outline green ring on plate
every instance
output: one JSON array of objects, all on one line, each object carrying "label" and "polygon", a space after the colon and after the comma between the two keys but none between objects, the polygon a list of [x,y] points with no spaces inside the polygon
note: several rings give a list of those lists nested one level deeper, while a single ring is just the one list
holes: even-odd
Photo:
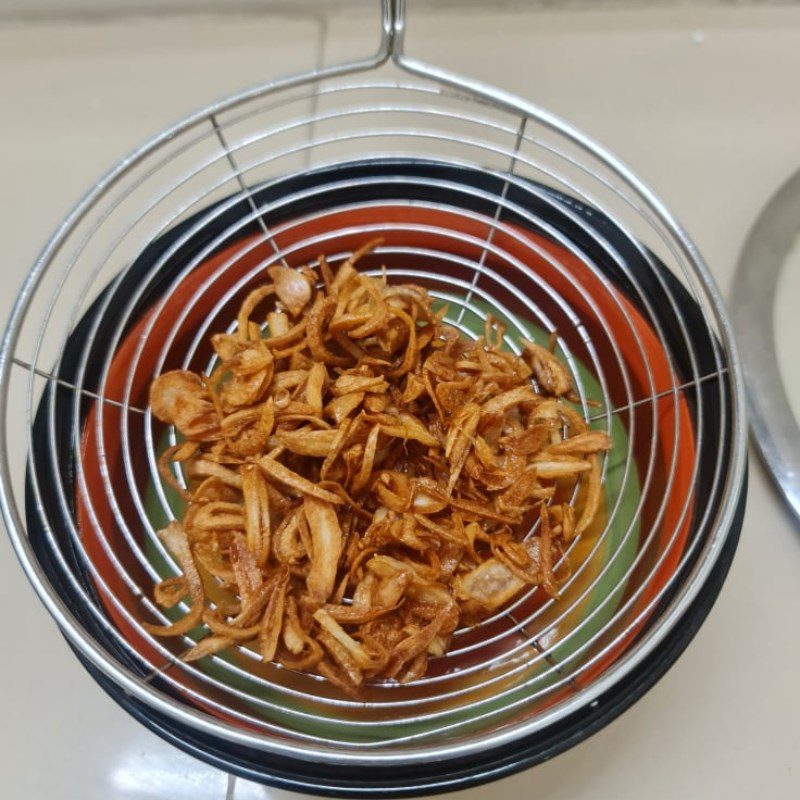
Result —
[{"label": "green ring on plate", "polygon": [[[569,639],[553,646],[550,651],[560,663],[568,658],[605,626],[614,614],[626,587],[621,578],[636,556],[640,534],[637,508],[642,494],[638,474],[633,464],[625,471],[628,460],[628,434],[620,419],[612,414],[610,431],[612,446],[607,458],[605,480],[604,529],[609,509],[617,505],[615,515],[593,560],[603,574],[580,605],[579,619],[564,633]],[[248,693],[285,710],[264,708],[256,703],[244,701],[264,719],[304,733],[345,741],[360,742],[425,733],[441,724],[466,723],[474,716],[498,710],[560,679],[556,671],[529,687],[513,690],[500,700],[490,697],[473,702],[466,711],[456,706],[446,717],[400,724],[391,720],[365,728],[354,727],[347,721],[339,721],[332,706],[329,721],[323,721],[318,711],[306,711],[298,698],[265,687],[245,674],[234,673],[219,662],[223,661],[245,672],[246,656],[223,653],[197,661],[196,665],[211,677],[233,689]],[[549,336],[544,330],[523,320],[511,321],[492,309],[495,319],[507,325],[507,337],[527,338],[547,347]],[[145,492],[145,510],[154,530],[164,527],[171,519],[165,512],[152,479]],[[586,398],[600,404],[598,411],[602,410],[604,399],[599,383],[583,363],[573,359]],[[476,335],[483,334],[485,317],[490,308],[480,301],[474,300],[464,314],[460,324]],[[145,545],[145,555],[161,579],[175,574],[149,536]],[[162,484],[162,489],[175,518],[181,518],[186,504],[172,488]],[[550,665],[542,659],[541,663],[514,675],[512,686],[550,669]],[[181,605],[164,611],[167,617],[174,620],[184,615],[186,606]],[[194,642],[206,635],[206,629],[201,624],[187,634]],[[159,455],[170,445],[166,431],[156,447]],[[570,635],[576,626],[594,613],[592,619],[575,635]],[[313,713],[315,718],[311,722],[293,712]],[[458,298],[437,295],[442,302],[450,300],[460,307]],[[591,427],[604,429],[603,420],[597,420]],[[511,688],[499,681],[497,685],[504,690]],[[479,680],[481,670],[473,675]]]}]

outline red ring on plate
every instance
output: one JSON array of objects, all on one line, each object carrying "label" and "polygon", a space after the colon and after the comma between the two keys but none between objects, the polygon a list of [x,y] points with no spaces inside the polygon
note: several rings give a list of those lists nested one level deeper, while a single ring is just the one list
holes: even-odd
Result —
[{"label": "red ring on plate", "polygon": [[[634,305],[617,289],[609,289],[590,267],[560,246],[519,226],[513,229],[523,242],[500,228],[494,229],[493,245],[527,265],[567,301],[597,342],[610,334],[601,329],[586,297],[592,297],[613,334],[635,387],[649,396],[647,372],[649,364],[655,394],[673,389],[670,362],[662,342]],[[665,498],[665,509],[659,528],[661,546],[670,550],[629,613],[632,618],[643,612],[675,572],[685,547],[693,515],[693,503],[682,512],[691,493],[696,449],[690,410],[681,392],[676,403],[668,396],[658,400],[657,456],[666,471],[674,460],[675,475],[666,498],[656,496],[652,484],[641,516],[645,520]],[[283,250],[304,239],[366,225],[379,226],[387,247],[438,247],[443,233],[400,230],[393,226],[427,226],[465,234],[477,243],[448,239],[448,253],[477,261],[492,222],[468,218],[457,213],[403,205],[385,206],[333,212],[298,224],[275,236],[277,246]],[[145,407],[156,361],[178,313],[206,280],[228,261],[219,295],[208,291],[192,306],[173,341],[175,345],[187,344],[218,298],[227,288],[274,254],[266,242],[237,258],[237,254],[263,237],[252,233],[207,259],[181,281],[155,319],[134,372],[130,402]],[[124,556],[128,548],[107,496],[98,456],[97,406],[90,408],[81,438],[85,483],[99,525],[120,560],[131,568]],[[80,492],[76,492],[76,516],[86,554],[110,589],[134,618],[141,615],[140,604],[116,570]],[[155,310],[146,313],[133,327],[112,358],[105,388],[105,397],[122,402],[129,367]],[[116,486],[128,485],[121,458],[121,409],[106,403],[103,409],[103,444],[111,483]],[[161,664],[161,656],[98,586],[99,596],[109,616],[134,649],[152,664]],[[646,615],[611,651],[576,680],[582,685],[589,684],[619,658],[645,623]],[[327,240],[324,248],[329,252],[354,250],[365,242],[365,233],[340,233]],[[190,695],[191,702],[234,726],[260,730]],[[305,245],[294,252],[290,260],[297,265],[317,259],[319,245]],[[543,249],[565,268],[580,287],[579,291],[552,264],[529,249],[530,245]],[[182,671],[173,678],[197,695],[209,691]],[[134,531],[141,524],[133,508],[121,508]],[[647,429],[648,415],[637,410],[637,430]],[[136,582],[149,583],[143,569],[132,569]],[[148,475],[143,452],[131,454],[141,460],[139,473]],[[132,433],[142,428],[141,419],[129,419]],[[499,271],[503,269],[489,254],[485,264]],[[674,435],[676,413],[682,434],[679,442]],[[179,365],[167,359],[164,370]],[[565,696],[560,692],[550,705]]]}]

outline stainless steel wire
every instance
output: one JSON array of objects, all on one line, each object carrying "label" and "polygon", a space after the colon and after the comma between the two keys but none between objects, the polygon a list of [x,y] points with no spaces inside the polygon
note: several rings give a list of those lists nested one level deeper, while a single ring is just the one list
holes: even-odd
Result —
[{"label": "stainless steel wire", "polygon": [[[137,699],[192,727],[267,751],[332,763],[410,763],[475,752],[537,731],[592,701],[654,650],[697,593],[725,541],[743,477],[744,431],[741,377],[729,326],[709,273],[690,240],[655,196],[620,163],[576,130],[526,101],[413,60],[404,54],[403,2],[383,2],[382,39],[376,56],[251,89],[178,123],[120,164],[76,207],[47,246],[20,293],[0,353],[0,501],[14,547],[32,583],[70,641],[100,670]],[[207,335],[235,324],[226,309],[274,263],[292,264],[310,248],[335,263],[351,254],[342,239],[379,234],[403,235],[403,244],[386,243],[376,250],[390,280],[417,280],[449,305],[448,320],[472,336],[470,323],[490,310],[511,322],[506,341],[513,350],[532,324],[555,334],[571,370],[584,417],[610,430],[622,418],[626,439],[623,463],[603,462],[603,476],[617,475],[605,525],[564,584],[562,600],[541,599],[534,588],[476,628],[456,631],[452,651],[436,660],[434,673],[405,685],[372,686],[364,702],[340,697],[319,678],[259,664],[242,648],[236,660],[214,657],[206,668],[180,660],[180,646],[151,638],[140,625],[143,617],[167,619],[151,599],[152,584],[173,561],[156,536],[153,507],[162,518],[175,516],[156,467],[160,432],[136,387],[168,364],[198,367]],[[13,367],[26,374],[27,471],[32,505],[54,561],[88,616],[129,660],[128,665],[97,640],[58,594],[31,546],[22,497],[14,490],[7,443],[9,377]],[[698,352],[685,298],[663,274],[662,261],[696,301],[714,360]],[[120,298],[138,254],[183,223],[185,227],[142,273],[134,290]],[[87,298],[95,298],[78,362],[68,380],[62,376],[65,339],[87,314]],[[43,460],[34,440],[35,377],[45,378],[49,451]],[[210,257],[235,243],[238,248],[205,275],[174,314],[169,300]],[[160,289],[142,320],[142,302],[185,246],[200,237],[205,240]],[[67,392],[73,485],[64,480],[59,397]],[[717,501],[693,510],[701,460],[714,463],[707,493]],[[406,73],[401,79],[352,80],[390,59]],[[112,379],[122,346],[140,323],[120,389]],[[605,213],[619,241],[568,200]],[[91,557],[82,525],[89,526],[111,571]],[[447,177],[402,171],[407,163],[448,167]],[[643,318],[664,357],[657,362],[641,335]],[[361,216],[362,222],[324,227],[339,215]],[[598,255],[623,277],[625,293],[609,276]],[[180,171],[163,186],[150,184],[180,162]],[[577,261],[591,278],[594,295],[574,272]],[[171,315],[167,335],[154,333],[163,315]],[[203,318],[186,340],[185,327],[193,317]],[[570,224],[577,236],[552,222],[554,215]],[[369,174],[344,173],[368,161]],[[633,485],[638,495],[632,508],[624,496]],[[660,294],[655,304],[641,269]],[[619,242],[639,258],[634,269]],[[720,417],[708,421],[712,395]],[[387,206],[400,212],[374,222]],[[96,453],[85,449],[87,434],[96,441]],[[255,254],[256,264],[241,270],[242,260]],[[224,221],[245,200],[246,212]],[[674,325],[664,329],[662,303]],[[530,268],[544,263],[552,279]],[[57,515],[44,495],[55,492]],[[708,437],[710,424],[726,437]],[[678,372],[676,348],[686,363]]]}]

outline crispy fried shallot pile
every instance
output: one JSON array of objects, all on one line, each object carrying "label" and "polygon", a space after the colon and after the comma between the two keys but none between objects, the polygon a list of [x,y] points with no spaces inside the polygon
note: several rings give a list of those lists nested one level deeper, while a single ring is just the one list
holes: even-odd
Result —
[{"label": "crispy fried shallot pile", "polygon": [[[568,542],[587,528],[599,507],[601,489],[598,453],[611,445],[607,434],[591,430],[566,400],[574,396],[568,371],[549,349],[525,341],[522,358],[502,348],[504,329],[489,317],[482,337],[473,342],[443,322],[445,310],[434,311],[429,293],[415,284],[396,285],[358,272],[354,264],[377,243],[371,241],[334,272],[323,256],[314,267],[270,267],[269,282],[251,291],[240,307],[236,332],[211,337],[218,361],[210,376],[181,370],[164,373],[151,384],[150,401],[154,416],[176,427],[182,441],[161,455],[160,474],[187,502],[186,514],[158,534],[183,572],[156,584],[155,601],[169,609],[188,596],[191,610],[173,625],[146,625],[151,634],[179,637],[202,623],[209,631],[183,657],[192,661],[240,644],[287,668],[317,673],[354,697],[367,682],[393,679],[404,683],[426,674],[429,657],[446,654],[455,628],[473,624],[494,613],[526,587],[541,586],[548,595],[557,597],[559,577],[554,573]],[[185,480],[177,481],[173,462],[180,463]]]}]

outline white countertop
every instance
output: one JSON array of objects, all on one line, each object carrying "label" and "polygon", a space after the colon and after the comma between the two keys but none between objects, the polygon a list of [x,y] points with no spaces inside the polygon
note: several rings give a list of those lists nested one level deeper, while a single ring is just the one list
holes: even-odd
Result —
[{"label": "white countertop", "polygon": [[[693,235],[725,294],[747,229],[774,190],[800,163],[800,7],[691,8],[591,11],[423,11],[418,1],[410,11],[409,49],[427,59],[526,96],[577,124],[626,160],[664,198]],[[114,162],[136,144],[185,113],[239,87],[372,50],[378,21],[339,11],[334,15],[174,16],[71,21],[0,22],[0,228],[4,257],[0,318],[5,315],[40,246],[75,200]],[[615,798],[792,798],[800,796],[800,685],[800,527],[789,516],[753,454],[748,509],[739,551],[720,598],[702,629],[678,663],[646,697],[599,734],[549,763],[458,797],[581,799]],[[0,669],[0,761],[5,797],[33,800],[286,798],[298,796],[229,778],[161,742],[108,699],[79,665],[28,585],[4,536],[0,542],[0,607],[5,608],[5,647]],[[780,334],[800,338],[800,319],[795,314],[794,329]]]}]

